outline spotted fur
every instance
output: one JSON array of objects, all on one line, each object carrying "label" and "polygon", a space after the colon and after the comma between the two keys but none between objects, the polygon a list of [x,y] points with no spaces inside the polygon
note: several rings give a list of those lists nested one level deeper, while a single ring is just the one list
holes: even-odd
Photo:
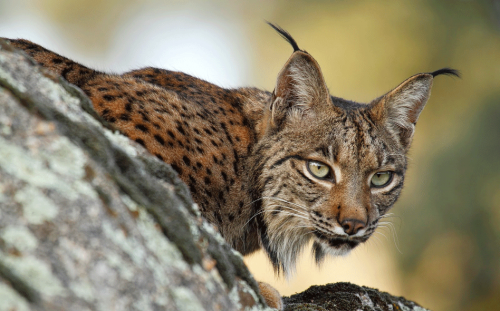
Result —
[{"label": "spotted fur", "polygon": [[[319,263],[326,254],[342,255],[367,240],[375,230],[380,219],[396,201],[402,189],[407,163],[406,157],[418,117],[429,97],[433,78],[440,74],[458,75],[456,71],[446,68],[435,72],[414,75],[393,90],[367,104],[356,103],[330,95],[319,66],[312,56],[299,48],[294,39],[283,29],[273,26],[294,47],[294,51],[279,74],[273,93],[253,88],[225,89],[183,73],[148,67],[118,75],[95,71],[25,40],[10,40],[13,45],[24,50],[43,66],[51,69],[82,89],[90,98],[100,116],[161,160],[170,164],[187,184],[204,217],[216,226],[227,241],[244,255],[263,247],[277,270],[287,273],[293,270],[298,255],[311,238],[316,259]],[[387,186],[378,189],[369,183],[374,173],[392,171],[393,177]],[[331,172],[328,178],[317,178],[308,168],[310,161],[317,161],[327,166]]]}]

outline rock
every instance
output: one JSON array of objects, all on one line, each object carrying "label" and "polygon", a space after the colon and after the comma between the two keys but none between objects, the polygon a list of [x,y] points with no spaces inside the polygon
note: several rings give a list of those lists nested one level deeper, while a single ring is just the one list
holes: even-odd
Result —
[{"label": "rock", "polygon": [[390,311],[394,311],[398,310],[405,311],[423,311],[427,310],[415,303],[407,300],[402,297],[396,297],[384,292],[369,288],[348,283],[338,283],[334,284],[329,284],[322,286],[313,286],[301,293],[284,298],[284,302],[286,306],[285,311],[292,311],[313,310],[317,311],[334,310]]},{"label": "rock", "polygon": [[[257,284],[242,261],[241,255],[230,248],[212,226],[203,220],[186,187],[168,165],[158,160],[138,145],[117,132],[95,113],[89,100],[80,90],[49,71],[40,67],[22,52],[15,50],[5,41],[0,39],[0,310],[269,310],[258,293]],[[332,306],[340,310],[348,304],[339,303],[350,294],[350,301],[358,301],[363,306],[377,306],[376,301],[402,306],[413,305],[407,310],[421,310],[413,304],[386,294],[352,285],[337,284],[314,288],[286,299],[289,304],[287,310],[326,310]]]}]

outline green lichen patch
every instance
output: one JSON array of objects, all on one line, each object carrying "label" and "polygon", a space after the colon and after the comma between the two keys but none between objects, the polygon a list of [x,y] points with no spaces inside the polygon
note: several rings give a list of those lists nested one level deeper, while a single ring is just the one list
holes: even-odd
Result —
[{"label": "green lichen patch", "polygon": [[60,281],[57,277],[53,275],[51,269],[47,263],[31,256],[25,256],[21,257],[8,255],[0,251],[0,263],[14,271],[18,276],[24,280],[29,280],[30,285],[37,291],[49,297],[54,296],[65,296],[67,293]]},{"label": "green lichen patch", "polygon": [[123,149],[129,156],[136,157],[137,155],[137,151],[131,144],[131,143],[130,139],[119,132],[117,131],[113,131],[105,129],[103,129],[106,137],[117,146]]},{"label": "green lichen patch", "polygon": [[47,169],[45,163],[40,159],[30,156],[26,150],[0,137],[0,168],[7,173],[16,178],[29,183],[35,186],[47,188],[59,188],[61,187],[66,190],[65,184],[60,182],[58,177],[54,173]]},{"label": "green lichen patch", "polygon": [[33,234],[28,228],[21,226],[8,226],[0,231],[0,239],[2,239],[7,247],[7,248],[11,247],[16,249],[21,252],[25,252],[34,250],[37,246],[38,242],[36,238]]},{"label": "green lichen patch", "polygon": [[5,284],[0,282],[0,311],[9,311],[13,310],[18,311],[29,311],[30,309],[29,305],[25,299],[9,286]]},{"label": "green lichen patch", "polygon": [[23,216],[29,223],[34,224],[41,224],[47,221],[51,221],[57,216],[58,212],[58,206],[54,202],[44,195],[44,193],[34,187],[28,185],[16,192],[14,198],[17,202],[21,204],[23,211]]},{"label": "green lichen patch", "polygon": [[[4,70],[1,66],[0,69],[0,79],[4,81],[8,84],[14,87],[21,93],[27,92],[27,88],[24,82],[20,81],[13,76],[8,70]],[[8,61],[8,59],[4,56],[0,54],[0,63],[2,63]]]},{"label": "green lichen patch", "polygon": [[147,311],[153,311],[153,309],[151,306],[151,304],[150,297],[149,297],[145,295],[141,295],[139,298],[134,301],[133,305],[136,310]]},{"label": "green lichen patch", "polygon": [[133,281],[134,277],[134,273],[133,268],[128,265],[122,257],[115,253],[111,252],[104,252],[103,254],[106,259],[108,264],[112,267],[117,270],[121,278],[128,281]]},{"label": "green lichen patch", "polygon": [[138,241],[134,238],[127,238],[122,230],[114,227],[109,221],[103,219],[102,226],[103,232],[106,238],[113,242],[113,244],[119,247],[122,251],[126,253],[129,257],[137,266],[141,266],[146,258],[146,252],[143,245]]},{"label": "green lichen patch", "polygon": [[205,309],[200,302],[194,293],[189,288],[181,287],[172,288],[171,293],[175,303],[177,310],[190,311],[201,311],[205,310]]},{"label": "green lichen patch", "polygon": [[63,176],[71,176],[75,179],[80,179],[84,177],[85,173],[84,167],[86,162],[86,157],[82,150],[78,148],[65,137],[59,137],[51,142],[50,145],[44,147],[40,156],[48,161],[49,169]]},{"label": "green lichen patch", "polygon": [[78,281],[70,283],[69,288],[71,292],[75,294],[75,296],[86,301],[90,303],[94,301],[95,299],[95,291],[93,285],[89,283],[89,282],[85,280],[79,279]]},{"label": "green lichen patch", "polygon": [[[76,151],[71,149],[77,149],[68,139],[64,137],[54,140],[55,150],[61,150],[59,158],[70,157],[60,162],[52,157],[47,151],[43,151],[38,154],[32,154],[23,148],[12,143],[1,137],[0,138],[0,169],[12,176],[34,186],[41,188],[53,189],[62,194],[69,199],[76,199],[80,193],[94,198],[98,196],[93,189],[88,185],[74,177],[83,177],[84,167],[85,162],[84,155],[80,150]],[[56,172],[63,173],[58,175]],[[50,145],[45,148],[51,148]]]}]

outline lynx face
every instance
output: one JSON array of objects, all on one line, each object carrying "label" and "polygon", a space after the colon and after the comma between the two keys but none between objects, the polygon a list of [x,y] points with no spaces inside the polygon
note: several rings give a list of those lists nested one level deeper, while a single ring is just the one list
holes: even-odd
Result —
[{"label": "lynx face", "polygon": [[[326,253],[337,255],[345,254],[359,244],[367,240],[376,229],[378,221],[395,202],[402,188],[406,163],[405,150],[383,125],[374,120],[370,113],[369,107],[359,108],[350,110],[334,111],[328,115],[325,111],[319,111],[304,119],[289,123],[287,127],[278,133],[269,137],[269,157],[264,166],[262,177],[264,186],[263,193],[263,219],[267,226],[267,235],[270,241],[271,254],[275,253],[285,268],[293,266],[296,256],[307,242],[313,237],[316,260],[320,261]],[[333,100],[326,102],[333,109]],[[333,99],[339,103],[340,99]]]},{"label": "lynx face", "polygon": [[417,119],[429,96],[434,75],[443,74],[456,74],[454,70],[445,69],[431,73],[419,74],[409,78],[393,90],[368,104],[357,103],[330,96],[318,64],[307,52],[301,51],[291,37],[277,29],[294,47],[295,51],[279,74],[273,95],[265,110],[260,132],[261,138],[255,149],[253,180],[261,197],[253,197],[260,206],[261,213],[257,219],[262,244],[278,272],[283,271],[286,275],[293,270],[297,256],[310,239],[314,240],[313,248],[317,262],[321,261],[326,254],[343,255],[370,237],[377,227],[379,221],[397,199],[402,189],[407,162],[406,155],[410,145]]}]

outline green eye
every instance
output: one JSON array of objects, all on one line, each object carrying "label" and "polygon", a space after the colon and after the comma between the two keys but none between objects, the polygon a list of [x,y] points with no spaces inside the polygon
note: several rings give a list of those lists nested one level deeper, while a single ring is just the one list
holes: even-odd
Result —
[{"label": "green eye", "polygon": [[329,166],[323,163],[315,161],[308,161],[308,164],[307,162],[309,172],[314,176],[320,179],[324,179],[329,177],[330,173],[331,170]]},{"label": "green eye", "polygon": [[383,187],[387,185],[391,182],[393,175],[393,173],[389,171],[385,171],[387,172],[378,172],[374,174],[371,180],[371,185],[374,187],[378,188]]}]

